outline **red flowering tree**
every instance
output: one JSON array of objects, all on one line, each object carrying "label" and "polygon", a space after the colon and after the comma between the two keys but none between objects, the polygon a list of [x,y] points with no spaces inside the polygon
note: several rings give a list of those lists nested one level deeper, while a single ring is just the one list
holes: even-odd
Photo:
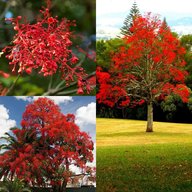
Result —
[{"label": "red flowering tree", "polygon": [[148,14],[144,17],[139,17],[135,19],[131,28],[132,36],[128,35],[124,37],[125,46],[121,46],[118,52],[113,55],[112,59],[113,63],[110,68],[109,72],[103,72],[101,68],[97,68],[97,74],[99,86],[99,90],[97,96],[98,103],[104,103],[112,107],[117,103],[121,106],[132,106],[146,102],[148,107],[147,114],[147,132],[153,132],[153,102],[159,99],[163,99],[168,95],[173,93],[174,94],[179,95],[183,102],[187,102],[190,93],[188,88],[185,85],[185,77],[189,74],[185,70],[185,63],[184,59],[185,49],[181,47],[179,40],[173,36],[168,26],[157,17],[150,14]]},{"label": "red flowering tree", "polygon": [[11,180],[16,177],[23,180],[33,186],[44,186],[50,185],[56,191],[61,192],[65,191],[67,183],[70,177],[74,177],[74,173],[71,170],[71,166],[80,168],[82,170],[82,174],[92,174],[89,167],[86,164],[93,161],[93,142],[88,134],[80,131],[79,127],[75,123],[75,117],[73,114],[63,115],[60,111],[59,107],[53,103],[53,101],[46,98],[40,98],[33,103],[28,105],[23,115],[23,119],[21,123],[23,129],[14,128],[12,131],[13,136],[9,135],[8,139],[9,143],[5,146],[7,150],[0,155],[0,177],[7,177]]}]

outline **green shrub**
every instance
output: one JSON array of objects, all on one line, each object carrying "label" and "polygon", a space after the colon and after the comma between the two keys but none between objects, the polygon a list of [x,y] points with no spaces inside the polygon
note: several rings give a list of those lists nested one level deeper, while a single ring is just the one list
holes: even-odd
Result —
[{"label": "green shrub", "polygon": [[16,179],[13,181],[11,181],[7,179],[6,179],[1,183],[0,188],[0,192],[31,192],[31,190],[27,187],[26,187],[24,183],[18,179]]}]

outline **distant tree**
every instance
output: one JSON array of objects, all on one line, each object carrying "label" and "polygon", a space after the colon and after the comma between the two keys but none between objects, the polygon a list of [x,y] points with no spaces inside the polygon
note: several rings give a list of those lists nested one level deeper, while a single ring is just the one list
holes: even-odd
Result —
[{"label": "distant tree", "polygon": [[185,58],[186,64],[187,62],[186,69],[189,73],[189,75],[186,80],[186,84],[192,89],[192,35],[190,34],[186,35],[183,35],[180,39],[182,46],[185,47],[186,51]]},{"label": "distant tree", "polygon": [[130,30],[130,29],[132,26],[133,25],[133,21],[136,17],[140,16],[140,12],[138,7],[135,1],[134,2],[129,14],[125,19],[123,25],[120,30],[121,35],[125,36],[126,35],[131,35],[132,33]]},{"label": "distant tree", "polygon": [[147,132],[153,132],[153,103],[159,99],[163,99],[172,93],[179,95],[183,102],[187,102],[190,92],[185,83],[185,78],[188,74],[185,68],[186,63],[184,60],[185,50],[181,45],[178,39],[174,37],[169,29],[164,27],[164,25],[158,17],[148,14],[144,17],[137,17],[134,21],[132,28],[131,26],[132,35],[124,38],[126,44],[130,44],[129,49],[125,46],[120,47],[118,52],[112,56],[112,62],[109,72],[103,72],[99,67],[97,70],[97,74],[99,85],[99,90],[97,97],[98,102],[106,104],[112,107],[117,103],[121,106],[134,106],[137,104],[147,103]]},{"label": "distant tree", "polygon": [[165,17],[164,18],[162,22],[162,29],[163,27],[166,31],[166,29],[169,30],[169,27]]},{"label": "distant tree", "polygon": [[[186,35],[183,35],[180,39],[182,46],[185,47],[186,51],[185,58],[186,64],[187,62],[186,69],[189,73],[189,75],[186,80],[186,82],[187,86],[191,88],[192,90],[192,35],[190,34]],[[189,99],[188,106],[189,109],[192,113],[192,94]]]},{"label": "distant tree", "polygon": [[113,55],[117,50],[118,52],[119,47],[123,45],[124,43],[124,41],[122,39],[118,38],[113,38],[115,39],[106,40],[108,41],[100,40],[96,42],[97,56],[97,66],[99,66],[106,70],[108,70],[110,66],[111,60],[111,55]]},{"label": "distant tree", "polygon": [[181,44],[184,46],[187,51],[192,51],[192,35],[190,34],[186,35],[183,35],[180,40],[181,40]]}]

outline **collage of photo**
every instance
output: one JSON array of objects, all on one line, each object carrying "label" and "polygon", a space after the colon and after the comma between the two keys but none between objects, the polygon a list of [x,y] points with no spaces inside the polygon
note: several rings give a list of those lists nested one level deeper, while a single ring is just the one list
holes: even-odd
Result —
[{"label": "collage of photo", "polygon": [[192,3],[188,0],[179,1],[121,0],[15,0],[0,0],[0,192],[172,192],[192,192],[192,186],[192,17]]}]

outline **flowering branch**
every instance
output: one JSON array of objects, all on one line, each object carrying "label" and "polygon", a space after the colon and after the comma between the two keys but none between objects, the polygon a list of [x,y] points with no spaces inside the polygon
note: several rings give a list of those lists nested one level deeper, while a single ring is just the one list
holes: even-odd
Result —
[{"label": "flowering branch", "polygon": [[[55,94],[60,92],[67,88],[72,84],[77,85],[77,94],[81,94],[85,92],[90,93],[90,87],[86,80],[88,77],[84,70],[81,66],[84,59],[78,63],[79,60],[73,52],[71,48],[73,44],[71,39],[72,39],[73,34],[70,30],[70,26],[76,26],[75,21],[70,21],[65,18],[64,17],[60,23],[57,17],[52,17],[49,11],[50,5],[50,1],[47,1],[47,8],[40,11],[43,17],[38,20],[36,24],[22,23],[20,22],[23,17],[12,18],[6,19],[12,22],[15,31],[17,32],[13,39],[13,45],[5,47],[3,50],[4,53],[7,53],[6,58],[10,61],[9,64],[13,66],[11,71],[16,72],[20,75],[24,73],[30,74],[34,71],[38,71],[39,74],[45,76],[51,76],[51,79],[48,88],[48,92],[43,95],[51,94]],[[52,89],[52,77],[57,71],[61,72],[61,83],[55,88],[57,89]],[[15,84],[15,82],[11,89],[11,91]],[[61,88],[60,86],[65,86]]]},{"label": "flowering branch", "polygon": [[[68,91],[64,91],[64,90],[72,87],[78,84],[78,81],[76,81],[72,83],[66,87],[60,87],[64,84],[63,80],[55,89],[51,89],[51,87],[46,93],[42,94],[45,96],[52,95],[66,95],[71,94],[77,92],[78,92],[78,88],[77,90],[75,87],[75,89]],[[86,81],[90,78],[95,76],[95,72],[93,72],[89,74],[84,81],[87,83]],[[91,88],[93,89],[95,86],[96,85],[92,86],[94,87],[89,88],[91,91]],[[81,91],[80,89],[79,92],[80,90]]]}]

